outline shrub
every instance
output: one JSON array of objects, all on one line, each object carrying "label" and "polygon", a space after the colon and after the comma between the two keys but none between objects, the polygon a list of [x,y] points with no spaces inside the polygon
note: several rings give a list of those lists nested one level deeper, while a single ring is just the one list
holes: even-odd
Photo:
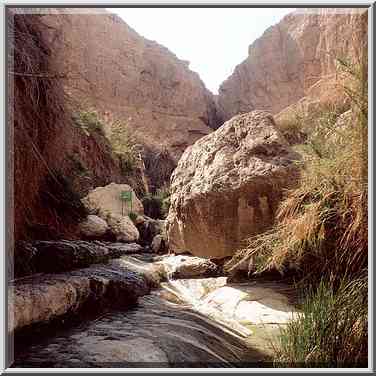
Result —
[{"label": "shrub", "polygon": [[282,133],[291,145],[302,143],[306,140],[307,136],[304,129],[304,124],[307,119],[307,116],[304,116],[302,112],[295,110],[294,113],[287,117],[282,120],[278,121],[278,128]]},{"label": "shrub", "polygon": [[78,155],[73,154],[68,156],[68,159],[71,161],[74,172],[76,175],[76,176],[80,177],[87,176],[89,171],[88,170],[83,164]]},{"label": "shrub", "polygon": [[131,219],[133,223],[135,223],[138,216],[136,213],[132,212],[131,211],[128,215],[130,219]]},{"label": "shrub", "polygon": [[131,171],[136,167],[137,160],[140,154],[141,150],[141,145],[137,143],[136,138],[130,134],[127,124],[119,121],[116,121],[111,126],[111,134],[109,138],[114,152],[119,157],[121,169],[125,175]]},{"label": "shrub", "polygon": [[282,331],[276,350],[275,366],[298,367],[367,367],[367,356],[368,338],[367,329],[368,325],[367,312],[368,295],[367,281],[365,277],[352,281],[342,281],[339,288],[334,288],[329,283],[322,280],[317,288],[309,288],[306,292],[306,297],[296,320],[289,323]]},{"label": "shrub", "polygon": [[165,186],[157,190],[155,194],[148,194],[142,199],[143,207],[144,205],[145,214],[150,217],[155,219],[160,218],[166,218],[169,208],[170,204],[169,195],[169,189],[165,184]]},{"label": "shrub", "polygon": [[149,180],[149,184],[152,190],[155,191],[164,187],[169,184],[170,178],[173,171],[176,167],[176,163],[170,153],[167,147],[163,147],[160,149],[154,149],[149,147],[145,147],[143,151],[143,159],[145,163],[145,167]]},{"label": "shrub", "polygon": [[104,135],[104,126],[103,124],[98,117],[97,113],[94,111],[81,111],[73,115],[73,121],[74,125],[78,127],[88,136],[93,132],[97,132],[101,134],[102,135]]}]

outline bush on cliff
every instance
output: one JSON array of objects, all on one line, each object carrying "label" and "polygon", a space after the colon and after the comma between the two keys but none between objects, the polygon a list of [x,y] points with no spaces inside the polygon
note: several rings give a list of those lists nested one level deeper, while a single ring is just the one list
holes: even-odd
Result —
[{"label": "bush on cliff", "polygon": [[102,135],[104,135],[104,126],[100,119],[99,118],[96,112],[91,110],[89,111],[81,111],[73,115],[73,124],[78,127],[88,136],[93,132],[98,132]]},{"label": "bush on cliff", "polygon": [[136,165],[137,159],[139,157],[141,146],[138,144],[136,139],[129,131],[127,124],[119,121],[115,121],[111,126],[111,134],[109,138],[113,149],[115,153],[119,158],[122,170],[125,175],[134,169]]}]

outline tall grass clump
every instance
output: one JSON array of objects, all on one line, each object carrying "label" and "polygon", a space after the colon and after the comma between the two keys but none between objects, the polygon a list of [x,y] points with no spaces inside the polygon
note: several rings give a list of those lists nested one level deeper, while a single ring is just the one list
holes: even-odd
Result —
[{"label": "tall grass clump", "polygon": [[335,288],[322,279],[317,287],[307,289],[305,299],[295,320],[289,323],[282,331],[276,351],[275,365],[285,367],[367,367],[367,354],[368,338],[367,334],[368,320],[368,304],[367,296],[368,292],[366,278],[362,277],[351,281],[343,280],[339,287]]}]

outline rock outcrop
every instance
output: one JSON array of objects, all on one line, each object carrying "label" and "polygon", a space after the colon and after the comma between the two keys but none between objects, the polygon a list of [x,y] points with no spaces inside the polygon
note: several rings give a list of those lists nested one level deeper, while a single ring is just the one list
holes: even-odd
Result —
[{"label": "rock outcrop", "polygon": [[73,269],[86,267],[92,264],[107,262],[111,259],[127,255],[145,252],[144,248],[138,244],[132,243],[128,244],[120,243],[113,243],[94,241],[90,242],[86,241],[77,241],[62,240],[58,241],[38,241],[30,243],[26,242],[19,242],[17,245],[17,253],[21,256],[16,259],[14,273],[16,278],[37,273],[60,272],[68,271]]},{"label": "rock outcrop", "polygon": [[299,156],[291,150],[283,136],[276,128],[272,115],[263,111],[254,111],[250,113],[236,116],[213,133],[199,140],[185,151],[171,179],[171,204],[166,226],[169,249],[176,253],[188,252],[197,256],[213,258],[222,258],[233,254],[247,237],[265,230],[273,223],[275,210],[281,199],[283,190],[295,183],[298,176],[298,170],[294,162]]},{"label": "rock outcrop", "polygon": [[[95,14],[90,10],[81,9],[79,14],[51,14],[44,17],[44,21],[56,29],[51,29],[51,38],[61,70],[69,73],[66,85],[71,95],[80,102],[97,110],[106,122],[121,121],[140,142],[158,152],[167,149],[176,162],[186,147],[211,131],[211,126],[217,126],[216,109],[212,95],[205,87],[197,74],[189,69],[189,63],[179,59],[166,48],[156,42],[145,39],[130,27],[117,15],[99,10]],[[110,127],[106,132],[111,133]]]},{"label": "rock outcrop", "polygon": [[135,303],[138,297],[146,294],[150,291],[151,285],[145,275],[130,270],[124,267],[113,265],[98,265],[65,273],[55,274],[44,274],[37,276],[32,276],[13,283],[9,286],[8,331],[12,332],[31,325],[42,323],[46,324],[57,318],[68,317],[86,309],[99,311],[103,307],[110,306],[120,308],[126,307]]},{"label": "rock outcrop", "polygon": [[237,114],[255,110],[266,110],[275,114],[304,97],[311,86],[326,76],[336,74],[336,58],[343,58],[357,62],[363,60],[366,53],[367,37],[367,11],[363,9],[346,9],[322,8],[320,9],[306,9],[298,10],[284,17],[280,23],[267,29],[262,36],[249,46],[249,55],[246,60],[237,66],[231,76],[221,85],[217,99],[220,115],[224,121]]}]

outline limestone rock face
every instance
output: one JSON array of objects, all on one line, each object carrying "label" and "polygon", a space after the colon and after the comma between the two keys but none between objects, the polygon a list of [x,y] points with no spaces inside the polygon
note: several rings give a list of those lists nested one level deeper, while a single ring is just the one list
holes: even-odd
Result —
[{"label": "limestone rock face", "polygon": [[106,232],[108,228],[108,226],[106,222],[101,218],[95,215],[88,215],[85,221],[84,221],[79,225],[80,229],[81,232],[84,236],[93,238],[95,237],[99,237],[103,236]]},{"label": "limestone rock face", "polygon": [[[82,201],[86,208],[91,213],[96,214],[100,217],[106,220],[106,219],[109,214],[114,215],[127,216],[131,211],[137,214],[143,215],[143,206],[130,185],[124,184],[120,184],[112,183],[104,187],[98,187],[90,192],[87,196],[82,199]],[[132,208],[129,202],[123,202],[120,197],[122,191],[132,192]]]},{"label": "limestone rock face", "polygon": [[241,245],[243,240],[266,229],[273,223],[275,210],[281,199],[283,189],[292,186],[298,176],[298,170],[294,162],[299,156],[290,149],[285,139],[275,126],[272,115],[263,111],[254,111],[250,113],[236,116],[213,133],[199,140],[185,151],[171,179],[171,205],[167,220],[166,228],[170,251],[177,253],[188,252],[197,256],[213,258],[221,258],[232,255]]},{"label": "limestone rock face", "polygon": [[[54,44],[55,56],[62,70],[71,74],[66,83],[68,90],[77,100],[96,109],[104,120],[108,123],[118,119],[145,145],[157,151],[168,150],[176,162],[186,147],[201,137],[211,132],[210,126],[216,125],[216,109],[212,95],[205,87],[198,74],[189,69],[189,63],[179,59],[165,47],[154,41],[145,39],[116,15],[98,9],[94,15],[92,10],[81,9],[79,14],[51,14],[44,17],[44,21],[56,29],[51,29],[51,40]],[[105,131],[111,134],[111,128]]]},{"label": "limestone rock face", "polygon": [[275,114],[304,97],[311,86],[324,77],[336,72],[336,58],[344,58],[359,61],[366,51],[367,37],[367,14],[365,9],[336,9],[323,8],[319,9],[304,9],[298,10],[284,17],[280,23],[267,29],[262,36],[250,45],[247,59],[237,66],[231,76],[221,85],[217,99],[220,115],[225,121],[237,114],[251,111],[255,109],[266,110]]}]

